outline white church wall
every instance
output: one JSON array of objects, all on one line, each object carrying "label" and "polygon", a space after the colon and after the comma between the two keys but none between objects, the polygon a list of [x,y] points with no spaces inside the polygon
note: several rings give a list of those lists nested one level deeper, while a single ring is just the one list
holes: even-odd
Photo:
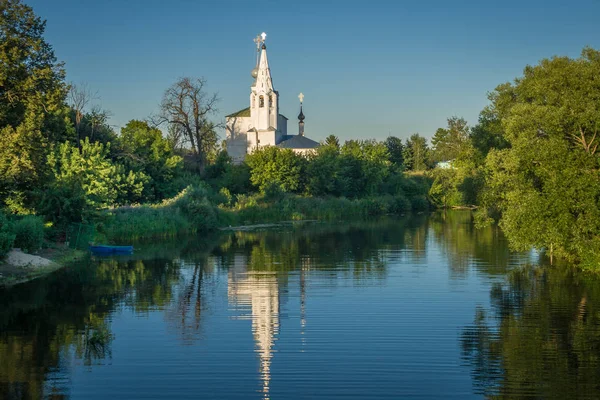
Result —
[{"label": "white church wall", "polygon": [[232,138],[226,139],[227,153],[231,157],[233,162],[237,164],[243,162],[247,153],[247,138],[246,134],[239,134]]},{"label": "white church wall", "polygon": [[245,134],[252,126],[252,121],[250,117],[230,117],[226,119],[226,139],[234,138],[240,134]]}]

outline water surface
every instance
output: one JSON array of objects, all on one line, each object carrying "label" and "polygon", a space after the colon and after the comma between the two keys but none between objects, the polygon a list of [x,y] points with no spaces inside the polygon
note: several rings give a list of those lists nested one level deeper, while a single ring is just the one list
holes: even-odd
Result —
[{"label": "water surface", "polygon": [[538,253],[510,253],[499,229],[474,230],[468,211],[354,223],[312,224],[254,232],[229,233],[207,237],[194,237],[140,246],[133,257],[90,259],[33,282],[0,291],[0,399],[30,398],[117,399],[150,398],[263,399],[355,399],[600,398],[600,281],[563,267],[550,267]]}]

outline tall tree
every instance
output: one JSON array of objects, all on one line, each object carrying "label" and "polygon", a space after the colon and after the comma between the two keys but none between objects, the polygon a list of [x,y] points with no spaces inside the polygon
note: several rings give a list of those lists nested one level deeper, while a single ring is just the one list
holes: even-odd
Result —
[{"label": "tall tree", "polygon": [[67,110],[64,104],[67,88],[64,80],[65,74],[62,63],[58,63],[51,46],[44,39],[45,22],[35,15],[32,8],[17,0],[1,0],[0,5],[0,134],[2,141],[0,148],[0,203],[7,205],[15,211],[22,211],[31,201],[30,192],[41,180],[48,171],[45,161],[50,142],[68,139],[70,133],[67,123]]},{"label": "tall tree", "polygon": [[403,155],[404,149],[404,145],[402,144],[402,140],[398,138],[393,136],[389,136],[384,143],[388,150],[390,160],[393,164],[398,166],[402,166],[404,161]]},{"label": "tall tree", "polygon": [[328,135],[325,140],[325,145],[327,146],[331,146],[338,149],[340,148],[340,145],[338,137],[332,134]]},{"label": "tall tree", "polygon": [[71,83],[68,94],[68,102],[74,113],[74,122],[78,145],[80,146],[82,137],[81,132],[81,125],[88,106],[90,102],[98,97],[96,93],[92,92],[87,83],[77,84]]},{"label": "tall tree", "polygon": [[487,208],[498,207],[502,215],[500,223],[514,249],[544,248],[552,253],[587,260],[597,265],[600,248],[600,209],[597,202],[600,197],[600,177],[598,145],[600,140],[598,133],[600,126],[600,79],[600,52],[587,47],[580,58],[557,57],[542,60],[539,65],[526,67],[523,76],[511,84],[499,85],[494,94],[491,107],[501,117],[505,140],[509,143],[509,147],[502,150],[491,150],[486,159],[487,177]]},{"label": "tall tree", "polygon": [[171,144],[167,139],[163,138],[162,133],[159,129],[150,127],[146,121],[131,120],[121,130],[119,141],[121,149],[120,159],[126,167],[134,171],[141,171],[150,178],[150,183],[143,189],[147,200],[159,200],[174,194],[171,182],[178,175],[183,163],[182,158],[174,154]]},{"label": "tall tree", "polygon": [[191,147],[192,152],[196,157],[198,169],[202,172],[211,153],[215,151],[218,138],[215,130],[219,126],[208,119],[218,111],[216,107],[219,100],[217,94],[206,94],[206,80],[202,78],[196,79],[186,77],[180,79],[173,85],[165,91],[161,105],[161,112],[153,121],[159,125],[166,123],[172,127],[173,131],[183,134]]},{"label": "tall tree", "polygon": [[410,169],[417,171],[423,171],[429,168],[430,151],[427,143],[427,139],[421,136],[417,133],[415,133],[407,140],[403,156],[406,164],[410,165]]},{"label": "tall tree", "polygon": [[447,122],[447,128],[438,128],[432,139],[432,150],[431,155],[433,161],[447,161],[456,159],[460,153],[464,150],[465,146],[469,144],[469,128],[465,119],[454,116],[448,119]]}]

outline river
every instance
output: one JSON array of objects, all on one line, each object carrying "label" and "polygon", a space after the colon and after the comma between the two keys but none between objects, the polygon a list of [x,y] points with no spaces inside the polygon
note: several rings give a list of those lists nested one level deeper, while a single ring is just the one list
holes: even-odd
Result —
[{"label": "river", "polygon": [[471,213],[460,211],[363,222],[309,223],[252,232],[231,232],[205,237],[189,237],[137,246],[134,257],[90,258],[34,281],[0,290],[0,399],[107,399],[162,398],[251,399],[470,399],[491,398],[600,399],[600,280],[563,265],[553,266],[539,253],[511,253],[498,227],[476,230],[471,223]]}]

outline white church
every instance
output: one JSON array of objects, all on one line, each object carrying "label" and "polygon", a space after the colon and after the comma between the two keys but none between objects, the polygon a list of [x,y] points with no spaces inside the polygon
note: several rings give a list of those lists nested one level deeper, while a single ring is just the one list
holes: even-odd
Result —
[{"label": "white church", "polygon": [[268,146],[276,146],[293,150],[298,153],[305,153],[313,151],[318,147],[319,143],[304,136],[304,121],[305,117],[302,111],[303,94],[299,94],[300,104],[300,109],[298,129],[298,134],[288,135],[287,125],[288,119],[283,115],[279,113],[279,93],[274,88],[268,61],[265,40],[267,35],[263,33],[254,40],[257,45],[257,60],[256,65],[251,74],[253,79],[250,95],[250,106],[239,111],[226,116],[226,142],[227,152],[234,162],[239,163],[245,159],[246,155],[261,147]]}]

